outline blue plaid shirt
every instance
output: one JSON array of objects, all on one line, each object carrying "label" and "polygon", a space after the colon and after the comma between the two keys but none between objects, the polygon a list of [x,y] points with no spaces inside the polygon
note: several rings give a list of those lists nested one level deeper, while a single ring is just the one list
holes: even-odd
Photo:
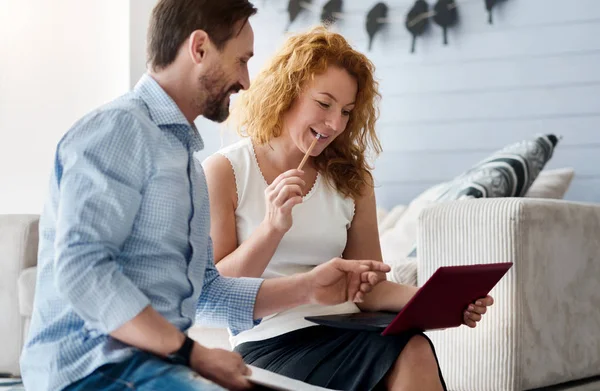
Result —
[{"label": "blue plaid shirt", "polygon": [[207,187],[201,165],[192,154],[204,146],[195,126],[188,122],[174,102],[150,75],[144,75],[132,92],[91,113],[76,123],[58,144],[48,198],[41,217],[37,280],[33,315],[27,342],[21,357],[21,370],[26,389],[33,391],[58,390],[88,375],[104,364],[124,361],[136,350],[112,338],[108,334],[133,318],[147,306],[151,306],[182,331],[186,331],[196,319],[201,323],[231,328],[234,333],[253,327],[253,307],[262,279],[234,279],[221,277],[214,266],[211,240],[209,236],[210,219]]}]

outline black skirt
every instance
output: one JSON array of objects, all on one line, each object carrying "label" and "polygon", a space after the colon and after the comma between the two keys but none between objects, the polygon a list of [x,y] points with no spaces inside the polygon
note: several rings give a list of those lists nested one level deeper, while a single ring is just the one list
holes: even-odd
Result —
[{"label": "black skirt", "polygon": [[[234,349],[241,355],[246,363],[317,386],[340,390],[385,390],[384,378],[393,366],[402,350],[413,335],[421,335],[428,340],[435,355],[434,347],[428,337],[418,332],[408,332],[393,336],[381,336],[378,332],[348,330],[323,326],[315,326],[297,330],[266,340],[242,343]],[[440,370],[439,373],[440,379],[445,391],[447,389]]]}]

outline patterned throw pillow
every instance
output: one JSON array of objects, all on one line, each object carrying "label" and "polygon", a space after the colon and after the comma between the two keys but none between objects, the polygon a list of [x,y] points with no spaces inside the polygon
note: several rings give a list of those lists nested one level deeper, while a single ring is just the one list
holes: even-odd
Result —
[{"label": "patterned throw pillow", "polygon": [[554,148],[559,140],[555,135],[544,135],[531,140],[526,140],[512,144],[496,152],[453,180],[447,183],[445,190],[436,201],[455,200],[467,198],[521,197],[525,194],[542,169],[552,156]]},{"label": "patterned throw pillow", "polygon": [[[491,155],[454,179],[442,185],[435,202],[480,198],[511,197],[523,197],[540,172],[553,155],[554,149],[559,139],[553,134],[539,136],[532,140],[525,140],[507,146]],[[416,248],[414,246],[408,257],[416,256]]]}]

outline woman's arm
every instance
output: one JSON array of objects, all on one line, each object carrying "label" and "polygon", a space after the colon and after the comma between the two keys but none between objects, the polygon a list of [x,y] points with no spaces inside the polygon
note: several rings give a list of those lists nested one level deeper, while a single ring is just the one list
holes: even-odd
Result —
[{"label": "woman's arm", "polygon": [[[266,268],[285,233],[290,228],[285,224],[281,224],[281,219],[289,217],[291,227],[291,208],[302,201],[300,186],[303,181],[298,177],[296,169],[280,175],[267,189],[266,195],[268,199],[267,216],[251,236],[238,247],[235,211],[237,207],[237,192],[234,173],[231,165],[227,158],[219,154],[215,154],[207,159],[203,164],[208,187],[210,203],[211,227],[210,232],[213,242],[215,264],[221,275],[231,277],[260,277]],[[275,216],[271,216],[272,209],[276,209]]]},{"label": "woman's arm", "polygon": [[[382,262],[382,257],[377,222],[374,188],[370,187],[362,196],[355,201],[355,214],[348,232],[348,238],[343,257],[347,259],[371,259]],[[402,284],[398,284],[388,281],[383,281],[374,287],[372,291],[366,295],[364,301],[357,304],[362,311],[391,311],[398,312],[412,297],[419,288]]]},{"label": "woman's arm", "polygon": [[[344,255],[345,259],[373,259],[381,262],[382,258],[377,223],[375,196],[372,190],[356,201],[355,215],[348,233],[348,239]],[[362,311],[386,311],[399,312],[419,289],[413,286],[395,283],[388,281],[383,281],[373,287],[372,291],[366,294],[363,303],[356,303]],[[481,298],[467,308],[463,314],[463,323],[472,328],[476,327],[477,323],[482,319],[482,315],[486,313],[487,307],[492,305],[494,301],[490,295]]]}]

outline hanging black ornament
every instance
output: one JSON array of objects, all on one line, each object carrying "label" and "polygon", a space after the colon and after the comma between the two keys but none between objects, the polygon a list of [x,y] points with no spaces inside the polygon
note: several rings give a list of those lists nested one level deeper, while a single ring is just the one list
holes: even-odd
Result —
[{"label": "hanging black ornament", "polygon": [[384,22],[381,20],[387,18],[388,12],[388,7],[384,2],[379,2],[372,7],[368,13],[366,19],[366,29],[369,37],[369,41],[368,50],[370,51],[372,47],[373,38],[382,27]]},{"label": "hanging black ornament", "polygon": [[323,7],[321,15],[321,22],[325,25],[333,24],[338,20],[336,15],[342,12],[343,0],[329,0]]},{"label": "hanging black ornament", "polygon": [[493,8],[496,4],[500,2],[500,0],[485,0],[485,5],[486,9],[488,12],[488,20],[489,24],[493,24],[492,11]]},{"label": "hanging black ornament", "polygon": [[303,10],[302,3],[306,4],[310,4],[313,0],[289,0],[288,6],[289,22],[285,30],[286,31],[288,31],[291,24],[295,21],[297,17],[302,11]]},{"label": "hanging black ornament", "polygon": [[413,6],[406,15],[405,26],[412,36],[411,53],[415,53],[416,40],[417,36],[422,35],[426,30],[429,24],[429,14],[428,16],[429,7],[428,3],[424,0],[416,0]]},{"label": "hanging black ornament", "polygon": [[454,0],[438,0],[434,7],[434,11],[435,13],[433,18],[435,22],[443,29],[443,41],[444,45],[448,45],[447,34],[447,29],[452,26],[456,24],[458,20],[458,16],[457,5]]}]

